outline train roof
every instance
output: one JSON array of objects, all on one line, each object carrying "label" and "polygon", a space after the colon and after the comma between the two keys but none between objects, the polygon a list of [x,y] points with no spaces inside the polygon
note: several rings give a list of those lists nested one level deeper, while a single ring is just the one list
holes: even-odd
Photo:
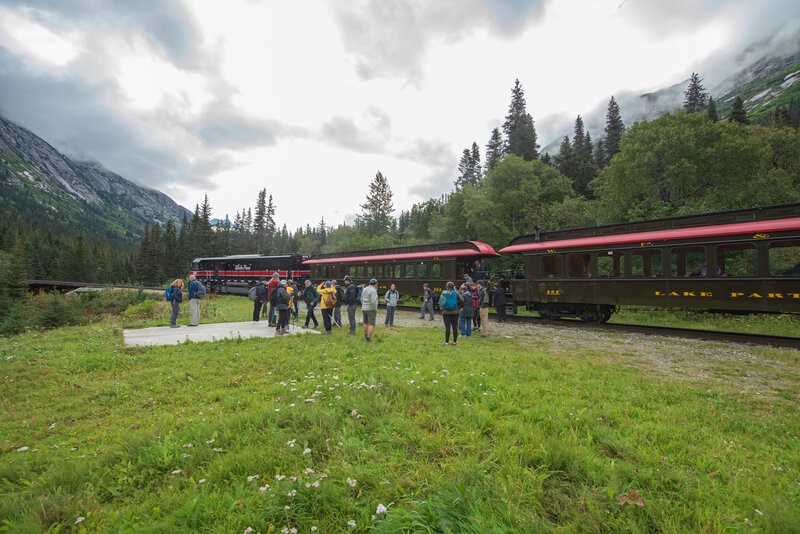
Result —
[{"label": "train roof", "polygon": [[335,253],[322,254],[305,261],[307,265],[345,262],[358,262],[402,260],[467,256],[471,257],[494,256],[500,256],[490,245],[475,241],[454,242],[422,245],[417,245],[380,249]]},{"label": "train roof", "polygon": [[254,254],[247,254],[245,255],[236,255],[217,257],[203,257],[194,259],[193,262],[216,260],[227,260],[229,261],[243,259],[282,259],[302,256],[298,254],[264,255]]},{"label": "train roof", "polygon": [[800,230],[800,217],[785,219],[780,219],[721,225],[716,225],[633,233],[555,240],[550,240],[528,243],[522,243],[510,245],[500,250],[501,253],[517,253],[550,249],[557,249],[645,242],[652,243],[682,239],[703,238],[742,234],[763,234],[773,232]]}]

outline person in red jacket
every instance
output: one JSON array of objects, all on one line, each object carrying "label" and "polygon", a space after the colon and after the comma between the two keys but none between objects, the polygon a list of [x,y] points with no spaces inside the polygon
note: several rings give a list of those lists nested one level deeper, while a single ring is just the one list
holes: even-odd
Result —
[{"label": "person in red jacket", "polygon": [[268,320],[268,326],[276,326],[275,318],[277,289],[280,284],[280,277],[278,272],[274,272],[267,286],[267,299],[269,303]]}]

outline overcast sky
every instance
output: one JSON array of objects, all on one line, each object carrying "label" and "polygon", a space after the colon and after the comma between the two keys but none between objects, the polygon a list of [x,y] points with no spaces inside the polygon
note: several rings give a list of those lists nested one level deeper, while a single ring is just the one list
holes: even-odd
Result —
[{"label": "overcast sky", "polygon": [[293,228],[317,223],[322,216],[333,226],[352,219],[363,202],[368,184],[379,170],[389,179],[398,213],[412,204],[451,191],[462,149],[476,141],[483,151],[492,129],[503,124],[515,78],[520,80],[543,147],[563,133],[563,128],[620,92],[647,92],[677,83],[699,70],[709,88],[736,70],[733,58],[751,43],[799,32],[800,4],[797,0],[354,0],[257,1],[180,0],[4,0],[0,5],[0,113],[28,128],[73,158],[93,159],[134,182],[159,189],[192,210],[207,192],[217,218],[254,205],[258,190],[265,188],[275,198],[278,222]]}]

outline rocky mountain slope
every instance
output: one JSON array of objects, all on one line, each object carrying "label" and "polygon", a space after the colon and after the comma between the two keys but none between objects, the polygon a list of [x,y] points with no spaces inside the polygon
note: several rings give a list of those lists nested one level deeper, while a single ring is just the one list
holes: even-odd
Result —
[{"label": "rocky mountain slope", "polygon": [[0,202],[2,206],[0,218],[6,222],[22,216],[28,224],[68,234],[82,229],[86,234],[124,242],[135,242],[141,237],[146,221],[157,221],[163,224],[171,218],[179,223],[188,211],[161,192],[139,186],[108,170],[98,163],[71,160],[32,132],[0,116]]}]

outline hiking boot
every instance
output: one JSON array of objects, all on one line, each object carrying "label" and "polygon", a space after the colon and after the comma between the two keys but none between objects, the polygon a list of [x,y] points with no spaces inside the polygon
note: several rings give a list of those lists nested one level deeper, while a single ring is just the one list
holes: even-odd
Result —
[{"label": "hiking boot", "polygon": [[490,336],[486,335],[481,335],[480,338],[487,338]]},{"label": "hiking boot", "polygon": [[178,328],[181,326],[177,325],[170,325],[170,328]]}]

